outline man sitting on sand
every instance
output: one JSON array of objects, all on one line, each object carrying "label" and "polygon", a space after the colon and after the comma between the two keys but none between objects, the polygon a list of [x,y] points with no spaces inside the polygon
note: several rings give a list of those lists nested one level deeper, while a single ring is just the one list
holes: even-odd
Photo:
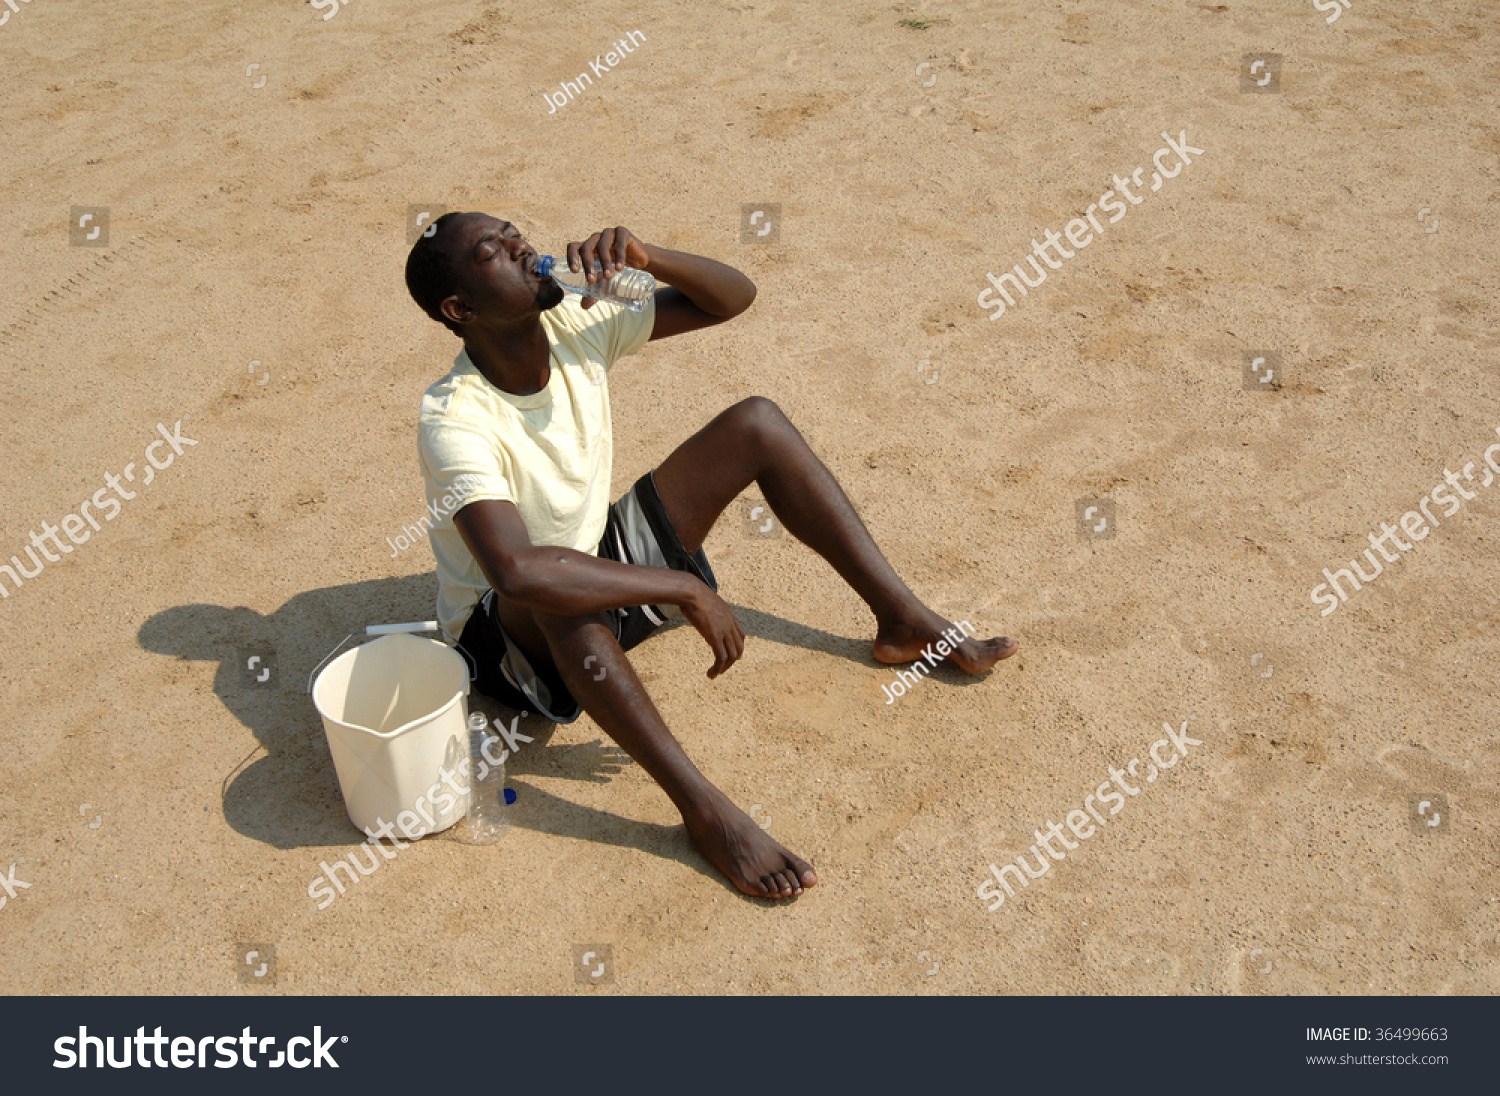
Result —
[{"label": "man sitting on sand", "polygon": [[[742,654],[746,636],[721,596],[701,544],[726,507],[754,482],[785,529],[823,557],[869,606],[877,619],[873,658],[885,664],[909,663],[953,626],[922,604],[888,564],[834,478],[775,404],[763,398],[746,399],[722,412],[611,506],[612,431],[607,376],[616,362],[651,341],[719,324],[748,310],[757,291],[745,274],[713,260],[643,243],[621,226],[566,247],[570,268],[591,272],[597,259],[605,279],[627,266],[645,270],[663,284],[642,313],[567,293],[551,278],[534,273],[538,255],[514,225],[480,213],[450,213],[440,218],[409,253],[405,280],[416,303],[465,341],[451,373],[427,390],[421,403],[419,451],[429,507],[447,493],[463,501],[429,533],[439,575],[439,622],[474,664],[478,691],[565,724],[584,711],[661,786],[679,809],[693,846],[747,896],[790,899],[817,882],[812,866],[774,841],[702,774],[667,728],[625,654],[679,611],[701,634],[714,654],[709,679],[726,672]],[[982,673],[1018,649],[1008,638],[964,638],[949,657],[969,673]]]}]

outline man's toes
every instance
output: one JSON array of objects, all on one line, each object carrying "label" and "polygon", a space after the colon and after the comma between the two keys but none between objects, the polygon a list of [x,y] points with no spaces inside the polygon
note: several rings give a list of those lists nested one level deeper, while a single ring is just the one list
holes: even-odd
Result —
[{"label": "man's toes", "polygon": [[792,897],[801,891],[800,885],[795,878],[794,873],[789,869],[783,869],[776,874],[781,881],[783,897]]},{"label": "man's toes", "polygon": [[803,887],[809,887],[815,885],[817,881],[815,872],[809,863],[794,856],[789,856],[789,862],[792,866],[789,874],[795,875],[797,883]]}]

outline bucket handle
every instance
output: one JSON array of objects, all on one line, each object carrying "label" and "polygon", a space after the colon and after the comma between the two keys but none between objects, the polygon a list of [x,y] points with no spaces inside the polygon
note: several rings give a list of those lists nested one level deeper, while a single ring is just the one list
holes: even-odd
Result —
[{"label": "bucket handle", "polygon": [[[437,621],[371,625],[362,630],[365,636],[378,636],[394,634],[410,634],[432,632],[438,632],[439,626]],[[355,632],[348,635],[322,660],[315,666],[308,679],[307,694],[311,694],[314,680],[319,670],[337,654],[349,640],[361,633]]]}]

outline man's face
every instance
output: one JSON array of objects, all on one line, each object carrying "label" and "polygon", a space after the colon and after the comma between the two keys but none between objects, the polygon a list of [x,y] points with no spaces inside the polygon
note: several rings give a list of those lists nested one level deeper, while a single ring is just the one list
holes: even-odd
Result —
[{"label": "man's face", "polygon": [[[533,271],[539,256],[513,224],[481,213],[463,213],[444,226],[443,245],[453,258],[459,281],[458,293],[448,300],[457,302],[455,319],[460,322],[504,321],[547,310],[562,301],[565,292],[550,278],[541,278]],[[445,301],[445,309],[454,306]]]}]

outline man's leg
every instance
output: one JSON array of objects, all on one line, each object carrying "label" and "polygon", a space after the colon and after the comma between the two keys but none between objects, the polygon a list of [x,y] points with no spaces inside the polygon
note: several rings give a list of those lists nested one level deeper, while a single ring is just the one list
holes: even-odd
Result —
[{"label": "man's leg", "polygon": [[537,667],[551,661],[576,700],[604,731],[657,781],[681,812],[693,845],[742,892],[758,898],[788,898],[817,883],[812,866],[774,841],[703,775],[671,734],[602,615],[562,617],[537,612],[497,598],[497,611],[507,634]]},{"label": "man's leg", "polygon": [[[686,550],[696,552],[723,510],[752,482],[757,483],[770,507],[788,531],[827,560],[871,608],[878,624],[873,657],[884,663],[910,662],[952,625],[920,602],[885,559],[835,479],[776,405],[756,396],[730,407],[682,445],[655,472],[656,488]],[[980,673],[1015,653],[1018,645],[1005,637],[984,640],[966,637],[950,657],[969,673]]]}]

